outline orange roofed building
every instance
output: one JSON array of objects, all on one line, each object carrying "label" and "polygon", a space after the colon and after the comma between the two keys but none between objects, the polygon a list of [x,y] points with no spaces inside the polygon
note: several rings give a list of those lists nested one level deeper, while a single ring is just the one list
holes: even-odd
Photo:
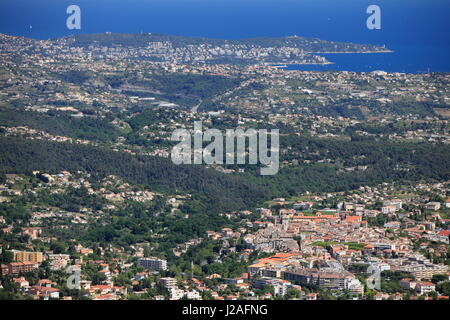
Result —
[{"label": "orange roofed building", "polygon": [[29,262],[14,262],[6,264],[1,264],[1,271],[3,275],[14,274],[18,274],[22,272],[30,272],[37,269],[38,268],[38,264],[37,263]]}]

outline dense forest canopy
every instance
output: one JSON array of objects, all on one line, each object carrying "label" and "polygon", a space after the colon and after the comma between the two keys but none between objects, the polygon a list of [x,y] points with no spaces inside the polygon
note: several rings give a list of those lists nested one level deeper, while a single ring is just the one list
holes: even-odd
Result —
[{"label": "dense forest canopy", "polygon": [[[248,166],[245,174],[226,174],[199,166],[175,166],[170,159],[136,155],[83,145],[28,140],[3,136],[0,140],[2,151],[0,155],[0,173],[29,173],[35,170],[40,170],[56,173],[62,170],[75,171],[84,171],[95,174],[104,175],[114,174],[122,177],[134,183],[148,186],[152,189],[171,192],[182,191],[195,195],[199,199],[203,210],[216,212],[253,207],[271,197],[288,194],[293,195],[306,191],[344,191],[363,185],[373,185],[380,182],[397,180],[402,181],[416,181],[423,179],[450,180],[450,146],[419,143],[389,143],[369,141],[353,141],[347,142],[293,137],[284,141],[306,155],[305,148],[312,150],[327,150],[327,156],[339,162],[333,163],[302,164],[282,168],[277,176],[259,176],[256,166]],[[350,172],[342,171],[343,166],[357,166],[367,164],[368,170]]]}]

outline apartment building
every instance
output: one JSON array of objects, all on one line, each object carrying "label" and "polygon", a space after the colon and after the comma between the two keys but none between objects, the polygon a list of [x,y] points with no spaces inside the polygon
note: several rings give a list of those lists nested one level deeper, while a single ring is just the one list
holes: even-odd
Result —
[{"label": "apartment building", "polygon": [[356,285],[355,281],[353,281],[354,277],[352,274],[346,271],[334,272],[324,271],[320,271],[316,269],[295,269],[288,271],[284,271],[283,274],[284,279],[290,281],[297,281],[301,283],[308,283],[317,285],[333,290],[339,290],[348,289],[352,286],[352,290],[358,293],[362,290],[360,287]]},{"label": "apartment building", "polygon": [[398,210],[402,209],[402,204],[403,204],[402,200],[398,199],[393,199],[391,200],[387,200],[383,202],[383,206],[395,206],[396,208],[396,210]]},{"label": "apartment building", "polygon": [[161,286],[167,289],[172,288],[176,288],[177,286],[177,282],[176,278],[164,277],[165,278],[160,278],[159,282]]},{"label": "apartment building", "polygon": [[40,252],[31,252],[19,251],[13,250],[14,260],[14,261],[19,262],[26,262],[39,263],[43,262],[44,258],[42,253]]},{"label": "apartment building", "polygon": [[438,202],[430,202],[425,205],[425,209],[430,210],[436,211],[440,210],[441,206],[442,205]]},{"label": "apartment building", "polygon": [[3,275],[24,273],[26,272],[30,272],[37,269],[38,268],[38,264],[37,263],[29,262],[13,262],[11,263],[5,264],[1,264],[1,270]]},{"label": "apartment building", "polygon": [[432,275],[443,274],[448,274],[449,270],[447,266],[443,265],[429,264],[412,264],[410,265],[402,266],[397,270],[401,271],[406,272],[412,275],[414,278],[419,279],[430,279],[434,276]]},{"label": "apartment building", "polygon": [[167,270],[167,261],[165,260],[153,257],[148,257],[150,258],[141,258],[138,260],[138,264],[142,266],[146,269],[154,270],[156,271]]}]

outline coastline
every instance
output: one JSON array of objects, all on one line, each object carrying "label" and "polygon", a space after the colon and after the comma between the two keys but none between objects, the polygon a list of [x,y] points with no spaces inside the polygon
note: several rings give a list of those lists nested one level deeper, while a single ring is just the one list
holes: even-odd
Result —
[{"label": "coastline", "polygon": [[[326,60],[328,61],[322,63],[306,62],[302,63],[298,62],[290,63],[292,62],[274,63],[268,62],[263,65],[269,66],[276,67],[274,68],[281,69],[288,68],[288,66],[305,65],[305,66],[310,65],[324,66],[329,65],[333,65],[337,63],[335,62],[330,61]],[[395,51],[387,49],[386,50],[380,51],[365,51],[343,52],[311,52],[307,52],[307,54],[318,54],[316,55],[325,54],[364,54],[385,53],[395,53]]]},{"label": "coastline", "polygon": [[262,65],[267,66],[268,66],[276,68],[287,68],[288,66],[303,65],[319,65],[321,66],[337,64],[334,62],[326,61],[328,62],[320,63],[307,62],[303,63],[286,63],[282,64],[270,63],[265,63]]},{"label": "coastline", "polygon": [[387,49],[386,50],[380,51],[361,51],[345,52],[341,51],[333,52],[307,52],[305,53],[312,54],[367,54],[386,53],[395,53],[395,51]]},{"label": "coastline", "polygon": [[[326,60],[328,61],[321,63],[308,62],[302,63],[298,62],[294,63],[285,62],[280,64],[281,63],[266,63],[265,65],[273,67],[277,69],[285,69],[290,67],[288,66],[320,66],[335,65],[338,63],[330,61]],[[340,51],[336,52],[308,52],[308,54],[318,54],[316,55],[325,54],[364,54],[385,53],[395,53],[395,51],[387,49],[386,50],[380,51],[366,51],[348,52],[344,52]]]}]

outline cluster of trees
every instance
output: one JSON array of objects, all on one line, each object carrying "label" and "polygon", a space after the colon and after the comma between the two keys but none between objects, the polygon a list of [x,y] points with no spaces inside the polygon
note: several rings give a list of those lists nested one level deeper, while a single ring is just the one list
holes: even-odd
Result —
[{"label": "cluster of trees", "polygon": [[[86,188],[84,187],[77,188],[69,187],[65,193],[50,194],[44,191],[42,191],[36,196],[36,200],[40,203],[44,203],[47,205],[60,208],[64,210],[73,212],[77,212],[83,207],[91,208],[94,210],[101,210],[106,203],[106,200],[98,196],[93,194],[89,194]],[[32,201],[34,199],[29,199]]]},{"label": "cluster of trees", "polygon": [[184,95],[197,97],[203,99],[219,94],[239,85],[241,81],[240,79],[214,75],[195,75],[176,73],[171,73],[169,74],[154,75],[149,82],[143,83],[166,94],[173,95],[174,93]]},{"label": "cluster of trees", "polygon": [[[297,105],[307,107],[313,114],[330,117],[336,117],[340,116],[352,119],[367,119],[368,113],[374,115],[387,115],[391,114],[398,115],[408,115],[412,114],[422,117],[434,116],[438,115],[433,111],[437,108],[447,108],[445,105],[434,103],[418,101],[398,101],[385,104],[375,101],[365,101],[353,98],[341,99],[338,103],[332,104],[322,107],[310,106],[304,101],[298,101]],[[359,106],[363,106],[367,108],[363,111]]]},{"label": "cluster of trees", "polygon": [[425,130],[429,130],[434,128],[438,128],[445,131],[446,124],[442,123],[412,122],[414,121],[395,121],[385,124],[381,124],[377,122],[361,122],[353,125],[346,128],[345,132],[350,135],[355,134],[356,131],[363,131],[367,132],[371,134],[383,134],[400,133],[404,133],[408,131]]},{"label": "cluster of trees", "polygon": [[242,177],[222,174],[212,169],[188,165],[176,166],[170,160],[157,157],[135,156],[125,153],[111,151],[107,149],[81,145],[30,140],[8,137],[2,137],[0,141],[2,152],[0,156],[0,173],[30,173],[35,170],[53,173],[57,173],[64,169],[71,172],[84,171],[100,176],[116,175],[138,185],[144,185],[153,190],[172,193],[181,192],[190,193],[202,203],[204,211],[216,213],[224,211],[246,209],[266,199],[268,195],[267,189],[248,181]]},{"label": "cluster of trees", "polygon": [[[126,90],[122,93],[140,96],[148,96],[147,90],[153,96],[184,106],[190,107],[197,104],[202,101],[224,92],[239,85],[242,80],[238,78],[233,78],[216,75],[200,75],[176,73],[165,73],[161,74],[152,74],[149,80],[144,80],[130,79],[125,82],[132,85],[146,88],[147,92],[139,91],[133,91],[133,89]],[[120,82],[116,79],[112,79],[111,85],[117,85],[121,82],[123,85],[126,80],[120,80]]]},{"label": "cluster of trees", "polygon": [[313,114],[330,117],[343,117],[353,119],[365,119],[365,115],[362,111],[356,104],[355,102],[350,103],[350,105],[348,101],[344,101],[337,104],[329,105],[325,107],[310,107]]},{"label": "cluster of trees", "polygon": [[11,223],[11,222],[20,220],[23,221],[28,221],[31,217],[31,215],[29,211],[24,204],[18,203],[12,202],[14,203],[0,203],[0,216],[1,216],[5,219],[7,223]]},{"label": "cluster of trees", "polygon": [[[443,145],[432,145],[424,143],[403,143],[368,141],[348,141],[289,136],[283,137],[282,148],[290,147],[292,151],[297,151],[303,159],[318,160],[327,157],[335,160],[335,164],[302,164],[282,168],[276,176],[259,176],[256,166],[247,166],[245,175],[225,175],[214,170],[196,166],[176,166],[170,160],[156,157],[136,156],[95,147],[42,141],[33,141],[9,137],[0,138],[2,148],[0,173],[28,173],[34,170],[56,173],[65,170],[74,172],[79,170],[101,176],[113,174],[121,177],[132,183],[146,186],[153,190],[167,192],[184,192],[193,194],[193,199],[187,203],[183,210],[192,213],[218,212],[251,208],[272,196],[294,195],[304,191],[321,192],[345,191],[363,185],[372,185],[386,181],[415,181],[423,179],[450,180],[450,147]],[[366,171],[345,172],[342,167],[364,165],[370,166]],[[135,121],[132,125],[138,128],[143,124]],[[283,160],[292,160],[294,156],[283,156]],[[403,167],[407,170],[398,170]]]},{"label": "cluster of trees", "polygon": [[73,70],[71,70],[64,73],[57,74],[63,81],[80,85],[91,78],[92,75],[89,72],[85,71]]},{"label": "cluster of trees", "polygon": [[441,293],[445,296],[450,296],[450,281],[446,281],[439,283],[436,287],[437,291]]},{"label": "cluster of trees", "polygon": [[78,139],[83,139],[97,141],[112,141],[121,134],[120,130],[110,123],[111,119],[105,118],[98,118],[90,117],[78,118],[72,117],[66,113],[60,112],[56,112],[45,114],[27,111],[17,108],[2,108],[0,111],[0,123],[5,126],[26,126],[38,130],[44,131],[50,134],[62,136],[66,136]]},{"label": "cluster of trees", "polygon": [[400,286],[399,281],[402,279],[411,277],[410,276],[410,274],[400,271],[383,271],[381,274],[381,288],[383,292],[392,293],[400,292],[409,293],[409,290],[405,289],[404,288]]},{"label": "cluster of trees", "polygon": [[[416,181],[424,179],[443,181],[450,179],[450,147],[443,144],[432,145],[427,143],[404,143],[380,141],[348,141],[337,139],[323,139],[307,137],[297,137],[292,135],[281,138],[281,149],[290,148],[291,154],[282,156],[281,161],[285,160],[290,161],[297,159],[300,164],[282,168],[277,175],[268,177],[259,177],[256,173],[256,168],[246,167],[246,172],[255,173],[248,178],[254,181],[258,181],[270,187],[273,195],[294,195],[304,191],[320,192],[347,191],[363,185],[374,185],[382,182],[397,181]],[[361,170],[349,172],[341,170],[345,167],[355,167],[357,166],[368,166],[367,170]],[[332,164],[314,162],[325,158],[334,160]],[[301,164],[302,160],[311,160],[313,164]]]}]

